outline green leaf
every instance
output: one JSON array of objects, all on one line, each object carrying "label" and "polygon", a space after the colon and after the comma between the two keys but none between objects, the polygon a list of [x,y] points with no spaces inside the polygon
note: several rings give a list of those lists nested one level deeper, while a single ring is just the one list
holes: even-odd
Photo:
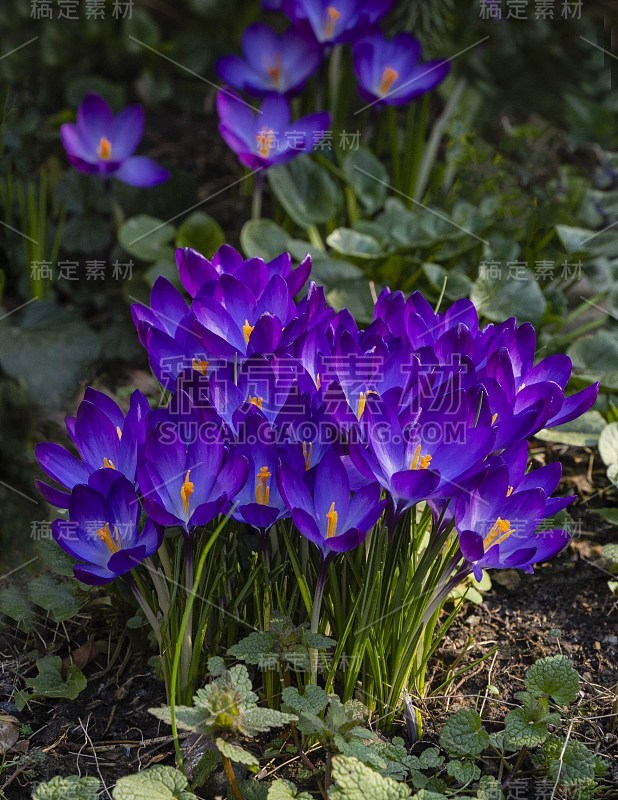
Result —
[{"label": "green leaf", "polygon": [[571,446],[581,446],[592,447],[596,446],[599,440],[600,433],[604,428],[606,424],[602,415],[597,410],[591,410],[576,419],[551,429],[543,429],[534,436],[540,440],[559,443]]},{"label": "green leaf", "polygon": [[268,170],[268,179],[272,190],[287,213],[299,226],[306,227],[326,222],[336,215],[341,205],[341,193],[338,186],[325,169],[305,155],[294,159],[290,163],[277,166]]},{"label": "green leaf", "polygon": [[547,771],[550,779],[564,786],[572,786],[595,779],[596,756],[582,743],[574,739],[570,739],[566,742],[557,736],[551,736],[545,744],[542,753],[542,761]]},{"label": "green leaf", "polygon": [[613,422],[606,426],[600,434],[598,446],[600,456],[606,466],[618,463],[618,422]]},{"label": "green leaf", "polygon": [[6,373],[24,383],[31,401],[50,410],[61,409],[66,401],[74,394],[80,382],[88,373],[88,367],[98,356],[100,347],[98,338],[76,313],[56,306],[53,301],[38,301],[29,305],[22,313],[13,315],[0,323],[0,365]]},{"label": "green leaf", "polygon": [[535,695],[549,695],[558,705],[568,705],[577,699],[579,691],[579,676],[570,659],[564,655],[558,655],[539,659],[526,673],[525,682],[527,689]]},{"label": "green leaf", "polygon": [[517,751],[524,747],[533,748],[542,744],[547,739],[548,735],[547,724],[543,721],[537,722],[529,720],[523,708],[516,708],[509,712],[505,718],[504,745],[508,750]]},{"label": "green leaf", "polygon": [[460,757],[476,757],[489,746],[489,736],[482,723],[480,716],[475,709],[462,709],[450,716],[440,734],[440,744],[451,756]]},{"label": "green leaf", "polygon": [[70,776],[66,777],[56,776],[46,783],[39,784],[33,794],[32,800],[75,800],[97,800],[100,785],[98,779],[91,777],[84,777]]},{"label": "green leaf", "polygon": [[311,279],[319,284],[323,284],[329,287],[335,284],[341,283],[345,285],[349,281],[361,279],[364,277],[361,269],[347,261],[342,259],[325,257],[321,257],[312,259],[312,266]]},{"label": "green leaf", "polygon": [[[611,544],[604,545],[601,551],[601,554],[603,558],[615,567],[618,567],[618,544],[610,543]],[[612,509],[616,514],[618,517],[618,509]]]},{"label": "green leaf", "polygon": [[221,738],[217,738],[215,744],[223,756],[229,758],[232,762],[239,763],[249,766],[259,767],[259,760],[251,753],[240,746],[227,741]]},{"label": "green leaf", "polygon": [[36,546],[42,560],[49,569],[57,575],[64,577],[73,577],[73,565],[77,562],[64,552],[51,537],[43,537],[37,541]]},{"label": "green leaf", "polygon": [[436,290],[441,292],[446,278],[445,297],[449,300],[454,301],[461,298],[469,296],[472,286],[472,282],[466,275],[461,272],[453,270],[447,270],[443,267],[437,264],[428,262],[423,264],[423,270],[429,281]]},{"label": "green leaf", "polygon": [[410,791],[407,786],[389,778],[383,777],[357,759],[343,756],[335,756],[332,762],[332,774],[336,785],[330,791],[330,800],[373,800],[407,800],[410,796]]},{"label": "green leaf", "polygon": [[271,657],[278,658],[275,649],[275,638],[270,632],[254,631],[239,642],[231,647],[227,651],[227,655],[243,661],[249,664],[264,666]]},{"label": "green leaf", "polygon": [[272,220],[265,219],[247,221],[241,230],[240,239],[242,248],[247,258],[258,257],[268,261],[288,250],[289,234]]},{"label": "green leaf", "polygon": [[333,231],[327,238],[326,243],[336,252],[348,257],[363,260],[375,260],[384,256],[385,254],[381,245],[378,241],[368,234],[362,233],[350,228],[340,227]]},{"label": "green leaf", "polygon": [[[600,517],[604,520],[614,525],[618,526],[618,508],[598,508],[589,510],[594,514]],[[2,604],[0,600],[0,607],[2,607]]]},{"label": "green leaf", "polygon": [[477,790],[477,800],[503,800],[504,796],[500,782],[494,776],[485,775],[481,777]]},{"label": "green leaf", "polygon": [[432,747],[424,750],[418,758],[419,768],[425,770],[432,769],[436,769],[444,763],[444,758],[440,753],[439,748]]},{"label": "green leaf", "polygon": [[142,261],[149,262],[154,262],[164,258],[173,258],[173,250],[171,244],[175,234],[174,226],[157,218],[142,214],[130,218],[121,224],[118,234],[118,238],[121,245],[129,254]]},{"label": "green leaf", "polygon": [[492,321],[496,322],[515,315],[520,321],[527,320],[538,326],[546,309],[546,302],[541,290],[532,272],[527,269],[518,270],[517,275],[511,277],[503,268],[498,276],[491,275],[490,265],[484,263],[480,265],[478,277],[472,288],[470,298],[480,313]]},{"label": "green leaf", "polygon": [[10,586],[0,591],[0,612],[13,620],[22,628],[27,631],[32,630],[32,623],[36,616],[34,611],[24,593],[22,588],[17,586]]},{"label": "green leaf", "polygon": [[452,760],[447,763],[447,774],[463,786],[479,779],[481,774],[480,768],[473,761],[462,761]]},{"label": "green leaf", "polygon": [[148,13],[141,8],[132,9],[132,13],[122,18],[122,31],[123,45],[124,49],[130,53],[144,55],[144,44],[153,47],[160,41],[160,33],[158,25]]},{"label": "green leaf", "polygon": [[200,211],[196,211],[183,221],[176,234],[176,247],[190,247],[210,259],[219,247],[225,243],[225,235],[219,224],[209,215]]},{"label": "green leaf", "polygon": [[318,715],[327,707],[329,700],[329,695],[319,686],[310,684],[305,687],[303,695],[294,687],[287,687],[283,689],[282,696],[284,707],[298,714],[307,712]]},{"label": "green leaf", "polygon": [[599,330],[593,335],[580,338],[568,349],[567,354],[573,361],[575,372],[581,371],[588,382],[592,383],[597,380],[601,380],[603,387],[610,389],[618,389],[618,340],[614,332],[607,330]]},{"label": "green leaf", "polygon": [[22,695],[22,699],[17,703],[18,707],[23,707],[26,701],[36,697],[57,698],[75,700],[78,696],[87,686],[87,680],[79,668],[74,665],[70,665],[67,670],[66,681],[61,675],[62,661],[60,657],[50,655],[37,660],[38,675],[34,678],[25,679],[26,686],[33,691],[26,695]]},{"label": "green leaf", "polygon": [[372,214],[383,206],[387,195],[389,179],[389,175],[383,163],[368,149],[361,147],[359,149],[350,151],[343,160],[342,167],[348,181],[352,187],[356,195],[368,213]]},{"label": "green leaf", "polygon": [[63,248],[70,253],[98,253],[107,250],[112,240],[109,224],[99,217],[92,214],[83,214],[69,219],[63,229],[62,236]]},{"label": "green leaf", "polygon": [[312,800],[312,796],[306,792],[299,792],[296,786],[292,782],[285,780],[279,779],[274,781],[268,789],[267,800]]},{"label": "green leaf", "polygon": [[208,659],[207,666],[208,674],[214,677],[220,676],[226,669],[225,661],[220,657],[216,656]]},{"label": "green leaf", "polygon": [[267,708],[255,708],[247,711],[243,718],[243,723],[252,736],[265,732],[273,728],[281,727],[287,724],[298,721],[298,716]]},{"label": "green leaf", "polygon": [[590,248],[589,240],[593,239],[595,232],[591,230],[578,227],[563,225],[556,225],[556,232],[567,253],[571,254],[575,253],[580,254],[585,254]]},{"label": "green leaf", "polygon": [[113,791],[113,800],[196,800],[196,795],[189,790],[187,778],[178,770],[171,767],[157,765],[136,774],[124,777],[119,779]]},{"label": "green leaf", "polygon": [[28,593],[32,602],[49,612],[54,622],[58,623],[74,617],[79,611],[83,603],[83,597],[75,582],[60,581],[48,574],[44,574],[33,579],[28,585]]},{"label": "green leaf", "polygon": [[366,323],[370,322],[373,316],[374,305],[368,282],[363,280],[341,282],[335,286],[327,293],[326,298],[329,304],[337,311],[346,308],[350,311],[359,323]]}]

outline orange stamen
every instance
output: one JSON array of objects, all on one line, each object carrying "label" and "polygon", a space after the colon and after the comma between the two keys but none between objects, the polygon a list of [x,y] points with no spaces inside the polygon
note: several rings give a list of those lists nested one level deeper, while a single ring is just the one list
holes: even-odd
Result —
[{"label": "orange stamen", "polygon": [[100,159],[107,161],[111,159],[112,150],[112,146],[110,141],[105,137],[101,137],[97,150],[97,154]]},{"label": "orange stamen", "polygon": [[378,90],[380,95],[386,95],[389,91],[399,76],[399,72],[388,66],[384,68],[381,78],[381,81]]}]

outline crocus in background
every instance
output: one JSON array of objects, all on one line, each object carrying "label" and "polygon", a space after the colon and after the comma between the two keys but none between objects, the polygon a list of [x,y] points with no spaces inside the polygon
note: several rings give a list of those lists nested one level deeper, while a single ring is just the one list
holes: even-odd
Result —
[{"label": "crocus in background", "polygon": [[301,30],[311,34],[321,45],[332,45],[350,40],[366,33],[385,15],[392,5],[392,0],[370,0],[363,2],[356,0],[282,0],[281,8],[291,21]]},{"label": "crocus in background", "polygon": [[164,530],[148,519],[140,533],[138,525],[141,513],[141,508],[133,486],[122,474],[111,478],[107,470],[99,470],[90,477],[90,485],[80,484],[74,488],[69,503],[69,520],[55,520],[52,524],[52,535],[61,548],[80,563],[74,566],[74,576],[84,583],[92,585],[103,585],[132,570],[159,549]]},{"label": "crocus in background", "polygon": [[241,163],[251,169],[266,168],[289,161],[298,155],[311,152],[321,140],[329,129],[330,117],[328,113],[322,112],[306,116],[292,121],[290,105],[285,98],[277,95],[269,96],[264,100],[258,112],[237,96],[227,90],[217,92],[217,109],[219,117],[219,130],[222,137],[228,145],[236,154]]},{"label": "crocus in background", "polygon": [[128,106],[115,116],[103,98],[95,93],[88,93],[77,110],[77,123],[62,124],[60,131],[61,140],[71,165],[81,172],[98,175],[105,178],[115,178],[127,184],[140,187],[152,187],[169,179],[169,173],[149,157],[132,155],[144,134],[144,112],[140,105]]},{"label": "crocus in background", "polygon": [[359,83],[359,90],[363,98],[376,104],[403,105],[436,88],[445,78],[449,71],[449,63],[440,59],[421,63],[421,45],[415,38],[406,33],[399,34],[390,40],[377,31],[356,43],[353,48],[353,57],[354,67]]},{"label": "crocus in background", "polygon": [[235,56],[226,56],[217,61],[217,69],[222,81],[237,89],[259,97],[271,93],[287,95],[300,91],[308,79],[318,67],[321,59],[321,52],[313,43],[292,28],[279,35],[266,25],[256,24],[248,27],[243,34],[242,43],[243,57]]}]

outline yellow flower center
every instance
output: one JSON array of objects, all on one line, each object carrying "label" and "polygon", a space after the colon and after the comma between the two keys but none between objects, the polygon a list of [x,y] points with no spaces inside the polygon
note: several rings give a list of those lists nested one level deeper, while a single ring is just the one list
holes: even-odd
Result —
[{"label": "yellow flower center", "polygon": [[313,447],[313,442],[309,442],[303,441],[302,445],[302,449],[304,460],[305,466],[305,470],[309,470],[311,466],[312,455]]},{"label": "yellow flower center", "polygon": [[120,441],[122,438],[122,431],[120,427],[118,426],[117,425],[116,430],[117,434]]},{"label": "yellow flower center", "polygon": [[260,409],[262,409],[263,403],[263,398],[261,397],[251,397],[251,396],[248,398],[248,402],[253,405]]},{"label": "yellow flower center", "polygon": [[263,157],[268,157],[275,141],[275,135],[274,130],[263,128],[257,135],[257,145],[259,154]]},{"label": "yellow flower center", "polygon": [[324,15],[322,27],[323,34],[325,38],[331,38],[334,36],[335,28],[337,22],[341,16],[341,12],[335,7],[331,5],[327,7]]},{"label": "yellow flower center", "polygon": [[105,137],[101,137],[97,150],[97,154],[100,159],[107,161],[111,159],[112,150],[112,146],[110,141]]},{"label": "yellow flower center", "polygon": [[491,422],[492,425],[495,424],[496,421],[498,417],[498,413],[497,412],[493,414]]},{"label": "yellow flower center", "polygon": [[260,505],[268,505],[270,496],[270,488],[268,485],[268,479],[272,477],[272,475],[267,466],[263,466],[257,474],[256,477],[257,481],[256,483],[255,494],[256,502]]},{"label": "yellow flower center", "polygon": [[497,545],[506,540],[513,532],[509,521],[498,517],[496,521],[484,539],[483,544],[485,552],[495,545]]},{"label": "yellow flower center", "polygon": [[280,85],[282,73],[282,66],[280,54],[276,53],[274,57],[272,65],[268,66],[266,70],[274,86],[278,87]]},{"label": "yellow flower center", "polygon": [[246,319],[242,329],[245,340],[245,343],[248,345],[251,334],[253,331],[255,326],[251,326]]},{"label": "yellow flower center", "polygon": [[327,524],[327,538],[329,539],[335,536],[336,534],[338,519],[338,513],[335,509],[335,502],[333,501],[330,506],[329,510],[326,514]]},{"label": "yellow flower center", "polygon": [[112,554],[118,552],[122,547],[117,527],[114,525],[114,538],[111,533],[109,523],[106,522],[104,526],[97,530],[96,534],[99,539],[104,542]]},{"label": "yellow flower center", "polygon": [[183,483],[180,490],[181,500],[182,500],[185,516],[189,517],[189,499],[191,495],[194,491],[194,483],[189,480],[190,474],[190,470],[187,470]]},{"label": "yellow flower center", "polygon": [[208,368],[208,361],[194,358],[192,360],[192,369],[196,371],[204,376],[207,376]]},{"label": "yellow flower center", "polygon": [[422,469],[427,469],[431,463],[432,457],[430,454],[422,455],[422,448],[420,444],[416,448],[414,454],[412,462],[410,468],[411,470]]},{"label": "yellow flower center", "polygon": [[116,469],[114,463],[109,459],[105,457],[104,456],[103,463],[103,467],[106,468],[112,469]]},{"label": "yellow flower center", "polygon": [[367,392],[360,392],[359,397],[357,412],[357,418],[360,420],[364,412],[366,405],[367,397],[371,394],[377,394],[377,392],[373,390],[367,390]]},{"label": "yellow flower center", "polygon": [[514,487],[509,485],[507,491],[506,496],[508,497],[513,493],[514,489]]},{"label": "yellow flower center", "polygon": [[381,78],[381,81],[379,87],[379,94],[383,96],[383,95],[387,94],[399,76],[399,72],[388,66],[384,68]]}]

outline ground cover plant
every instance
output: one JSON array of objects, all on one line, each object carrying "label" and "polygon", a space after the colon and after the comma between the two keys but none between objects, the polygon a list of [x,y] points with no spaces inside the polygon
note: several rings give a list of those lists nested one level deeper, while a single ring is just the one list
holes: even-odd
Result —
[{"label": "ground cover plant", "polygon": [[3,230],[0,293],[1,480],[0,687],[0,796],[6,798],[359,798],[604,798],[616,792],[616,650],[617,327],[616,149],[611,18],[604,2],[548,4],[293,0],[259,3],[35,1],[8,0],[3,10],[0,224]]}]

